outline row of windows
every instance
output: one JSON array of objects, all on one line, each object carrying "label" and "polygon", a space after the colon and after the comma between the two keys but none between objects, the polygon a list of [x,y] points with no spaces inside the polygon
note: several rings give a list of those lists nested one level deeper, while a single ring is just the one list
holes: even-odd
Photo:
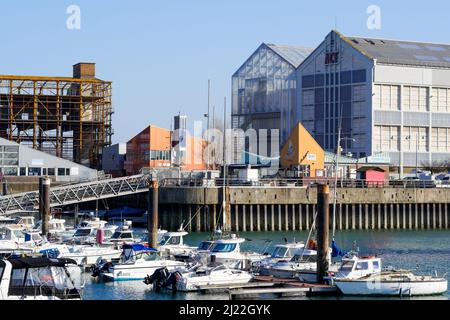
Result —
[{"label": "row of windows", "polygon": [[361,83],[366,82],[367,77],[365,68],[360,70],[345,71],[338,73],[317,74],[313,75],[307,75],[302,77],[302,88],[320,87],[332,85],[346,84],[357,83]]},{"label": "row of windows", "polygon": [[144,158],[146,160],[170,160],[171,158],[171,152],[169,151],[164,151],[154,150],[148,151],[148,149],[145,153]]},{"label": "row of windows", "polygon": [[71,176],[71,168],[50,168],[32,167],[28,167],[28,171],[26,167],[1,167],[0,169],[3,175],[8,176],[55,176],[57,172],[57,176]]},{"label": "row of windows", "polygon": [[[429,149],[428,143],[429,137],[429,130],[425,127],[403,127],[402,137],[400,137],[400,126],[375,126],[373,130],[373,142],[375,151],[399,151],[401,145],[403,151],[410,151],[427,152]],[[432,136],[431,144],[435,143]]]},{"label": "row of windows", "polygon": [[[430,110],[434,112],[450,112],[450,89],[444,88],[432,88],[430,97],[430,91],[428,87],[404,86],[402,94],[400,85],[375,85],[374,88],[373,105],[374,109],[387,110],[396,110],[413,111],[426,112]],[[401,93],[403,98],[401,102]]]},{"label": "row of windows", "polygon": [[367,88],[366,85],[356,85],[352,86],[342,86],[338,88],[325,88],[307,89],[302,91],[302,99],[303,105],[307,105],[318,104],[330,101],[333,102],[337,102],[354,101],[359,102],[366,101]]}]

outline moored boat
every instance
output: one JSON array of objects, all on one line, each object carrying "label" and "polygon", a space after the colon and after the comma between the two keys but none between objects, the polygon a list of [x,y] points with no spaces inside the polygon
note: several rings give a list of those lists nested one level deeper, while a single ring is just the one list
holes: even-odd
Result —
[{"label": "moored boat", "polygon": [[448,286],[448,281],[443,277],[435,277],[423,275],[416,275],[409,270],[381,269],[381,259],[376,257],[359,257],[353,253],[346,256],[342,259],[342,264],[332,281],[344,295],[361,296],[417,296],[438,295],[447,292]]}]

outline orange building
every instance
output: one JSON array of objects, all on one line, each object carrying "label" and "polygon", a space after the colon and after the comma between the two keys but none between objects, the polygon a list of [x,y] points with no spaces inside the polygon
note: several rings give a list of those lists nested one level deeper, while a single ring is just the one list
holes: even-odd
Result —
[{"label": "orange building", "polygon": [[325,155],[324,151],[320,146],[304,127],[300,122],[292,132],[291,135],[283,146],[281,150],[280,158],[281,166],[286,169],[293,169],[297,168],[302,174],[304,176],[314,177],[323,176],[324,170],[324,161]]},{"label": "orange building", "polygon": [[[127,175],[138,174],[142,168],[169,167],[173,165],[172,160],[172,152],[178,149],[176,145],[172,147],[172,131],[151,125],[127,142],[126,160],[124,162],[124,169]],[[205,146],[204,140],[190,136],[189,135],[186,140],[186,148],[182,150],[182,156],[179,164],[182,169],[187,171],[194,170],[202,170],[206,169],[203,153]]]},{"label": "orange building", "polygon": [[154,125],[150,125],[130,140],[127,143],[127,148],[126,159],[124,163],[124,168],[127,175],[131,175],[139,173],[140,169],[147,167],[153,168],[156,167],[170,167],[171,161],[171,131],[166,129],[160,128]]}]

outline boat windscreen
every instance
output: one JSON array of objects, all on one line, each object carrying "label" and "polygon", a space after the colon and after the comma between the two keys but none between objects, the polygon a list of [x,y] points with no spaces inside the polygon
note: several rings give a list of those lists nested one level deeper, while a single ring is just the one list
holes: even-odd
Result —
[{"label": "boat windscreen", "polygon": [[272,257],[275,258],[281,258],[285,257],[286,253],[288,252],[288,248],[284,247],[277,247],[272,254]]},{"label": "boat windscreen", "polygon": [[210,251],[215,252],[230,252],[234,251],[236,247],[236,243],[216,243],[212,250]]},{"label": "boat windscreen", "polygon": [[74,237],[85,237],[90,235],[91,231],[91,229],[89,228],[85,229],[77,229],[74,235]]}]

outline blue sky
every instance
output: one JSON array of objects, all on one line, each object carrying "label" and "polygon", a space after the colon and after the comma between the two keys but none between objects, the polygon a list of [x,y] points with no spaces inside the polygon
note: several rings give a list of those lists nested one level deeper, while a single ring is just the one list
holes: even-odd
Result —
[{"label": "blue sky", "polygon": [[[97,62],[97,77],[113,81],[113,104],[116,112],[113,118],[113,125],[115,129],[114,142],[125,142],[150,123],[169,128],[171,124],[172,116],[180,111],[188,115],[190,122],[202,119],[207,107],[207,80],[211,78],[212,86],[211,105],[216,105],[216,114],[222,114],[224,95],[230,102],[231,84],[231,75],[262,42],[299,45],[314,47],[318,45],[329,31],[336,26],[343,34],[445,43],[450,43],[448,30],[450,25],[447,15],[450,10],[450,2],[444,1],[415,2],[399,0],[395,1],[359,0],[324,1],[279,0],[275,1],[253,0],[219,0],[141,1],[71,0],[9,1],[3,0],[0,9],[1,51],[0,74],[71,76],[73,64],[80,61]],[[66,29],[66,8],[73,3],[81,8],[81,30]],[[381,9],[381,30],[369,30],[366,25],[368,5],[378,5]]]}]

